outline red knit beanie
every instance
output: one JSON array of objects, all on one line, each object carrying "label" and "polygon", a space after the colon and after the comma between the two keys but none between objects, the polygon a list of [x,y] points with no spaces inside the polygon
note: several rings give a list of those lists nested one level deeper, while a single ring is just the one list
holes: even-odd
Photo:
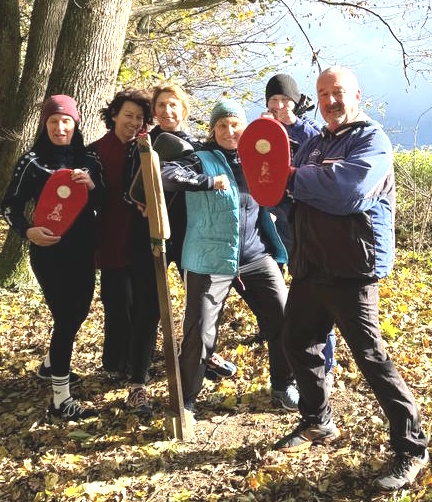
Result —
[{"label": "red knit beanie", "polygon": [[41,124],[45,125],[49,117],[54,114],[62,114],[71,116],[75,123],[80,123],[80,117],[77,108],[77,104],[75,100],[71,97],[67,95],[52,95],[45,101],[42,108],[41,117]]}]

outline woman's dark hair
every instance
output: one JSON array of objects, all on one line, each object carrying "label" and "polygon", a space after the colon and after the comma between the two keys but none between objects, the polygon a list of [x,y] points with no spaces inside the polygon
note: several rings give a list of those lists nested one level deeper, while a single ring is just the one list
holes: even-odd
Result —
[{"label": "woman's dark hair", "polygon": [[100,116],[108,130],[114,129],[115,125],[113,119],[120,111],[123,105],[127,101],[131,101],[142,108],[144,116],[143,125],[148,125],[153,123],[153,118],[151,110],[151,101],[148,95],[144,91],[133,89],[128,89],[117,92],[112,101],[107,103],[107,107],[100,109]]}]

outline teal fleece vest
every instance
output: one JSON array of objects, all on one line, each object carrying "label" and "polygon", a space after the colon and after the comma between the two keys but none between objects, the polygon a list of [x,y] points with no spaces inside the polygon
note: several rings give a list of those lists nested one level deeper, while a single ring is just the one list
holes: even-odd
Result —
[{"label": "teal fleece vest", "polygon": [[[214,152],[204,151],[195,152],[201,161],[204,174],[213,177],[223,174],[227,175],[230,181],[230,186],[228,190],[212,190],[208,191],[186,192],[187,218],[187,226],[182,253],[182,269],[202,274],[237,275],[239,266],[240,222],[239,194],[234,175],[223,154],[216,150]],[[288,258],[286,251],[267,210],[261,207],[260,214],[260,225],[267,236],[274,250],[275,259],[280,263],[286,263]]]},{"label": "teal fleece vest", "polygon": [[228,176],[230,183],[229,190],[212,190],[208,191],[186,192],[187,220],[187,226],[182,253],[182,268],[189,271],[205,274],[236,275],[238,268],[239,246],[239,195],[234,176],[225,158],[221,152],[200,151],[195,154],[200,158],[204,174],[213,177],[224,174]]}]

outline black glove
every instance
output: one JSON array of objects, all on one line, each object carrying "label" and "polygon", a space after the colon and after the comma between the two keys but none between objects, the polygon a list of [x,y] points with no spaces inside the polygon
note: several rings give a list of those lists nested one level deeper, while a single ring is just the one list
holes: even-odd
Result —
[{"label": "black glove", "polygon": [[307,111],[312,111],[315,107],[315,105],[313,101],[310,97],[303,94],[302,93],[299,101],[296,105],[294,109],[294,114],[298,116],[298,117],[302,117]]}]

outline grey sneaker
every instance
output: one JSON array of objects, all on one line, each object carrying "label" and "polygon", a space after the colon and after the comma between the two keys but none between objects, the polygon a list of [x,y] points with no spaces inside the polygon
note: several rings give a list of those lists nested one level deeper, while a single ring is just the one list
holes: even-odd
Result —
[{"label": "grey sneaker", "polygon": [[374,480],[374,486],[382,490],[387,490],[392,491],[400,489],[406,485],[412,484],[420,471],[426,467],[429,461],[429,454],[427,448],[422,456],[411,456],[403,454],[397,455],[394,462],[390,468],[388,473],[380,476]]},{"label": "grey sneaker", "polygon": [[194,402],[184,402],[184,410],[186,422],[192,426],[196,425],[197,422],[195,414],[195,407]]},{"label": "grey sneaker", "polygon": [[130,390],[127,400],[127,406],[135,413],[139,415],[149,415],[152,413],[152,409],[148,402],[144,388],[138,387],[139,388],[134,388]]},{"label": "grey sneaker", "polygon": [[285,390],[276,390],[272,389],[271,394],[272,404],[275,406],[282,407],[289,411],[298,411],[299,393],[297,387],[295,383],[290,383]]},{"label": "grey sneaker", "polygon": [[218,354],[214,352],[210,357],[207,362],[207,367],[205,373],[205,377],[211,380],[217,380],[223,378],[229,378],[235,375],[237,368],[235,364],[230,361],[224,359]]},{"label": "grey sneaker", "polygon": [[327,424],[311,424],[304,420],[302,420],[298,427],[293,432],[282,438],[274,445],[274,449],[277,450],[288,453],[296,453],[308,449],[314,444],[327,444],[332,442],[338,438],[341,435],[331,418]]}]

